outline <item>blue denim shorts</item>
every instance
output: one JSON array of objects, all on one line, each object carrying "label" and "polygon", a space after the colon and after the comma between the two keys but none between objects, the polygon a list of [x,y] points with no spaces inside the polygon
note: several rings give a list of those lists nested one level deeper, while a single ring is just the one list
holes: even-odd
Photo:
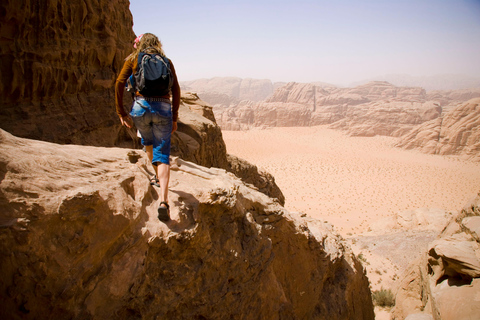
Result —
[{"label": "blue denim shorts", "polygon": [[149,101],[142,98],[136,97],[134,104],[130,113],[136,127],[140,132],[142,139],[142,145],[147,146],[153,145],[153,158],[152,163],[154,164],[158,162],[169,164],[172,124],[172,115],[171,104],[163,101]]}]

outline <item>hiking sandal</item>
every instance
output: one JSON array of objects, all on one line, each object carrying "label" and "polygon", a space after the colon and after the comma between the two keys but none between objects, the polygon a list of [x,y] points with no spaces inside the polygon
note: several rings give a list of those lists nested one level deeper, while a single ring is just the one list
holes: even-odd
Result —
[{"label": "hiking sandal", "polygon": [[158,183],[159,181],[156,175],[154,175],[154,176],[150,178],[150,185],[157,186],[155,187],[160,187],[160,185]]},{"label": "hiking sandal", "polygon": [[163,201],[162,201],[159,206],[158,209],[158,219],[163,222],[166,222],[170,220],[169,213],[169,206],[167,202]]}]

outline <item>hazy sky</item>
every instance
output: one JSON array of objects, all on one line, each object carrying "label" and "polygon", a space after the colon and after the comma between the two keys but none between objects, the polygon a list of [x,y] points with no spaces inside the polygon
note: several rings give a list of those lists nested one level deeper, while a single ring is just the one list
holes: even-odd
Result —
[{"label": "hazy sky", "polygon": [[415,76],[427,76],[441,74],[464,74],[480,78],[480,0],[329,0],[172,0],[168,1],[130,0],[134,23],[134,32],[138,35],[145,32],[155,33],[161,40],[167,56],[173,60],[180,81],[223,76],[305,82],[319,81],[342,84],[388,74],[407,74]]}]

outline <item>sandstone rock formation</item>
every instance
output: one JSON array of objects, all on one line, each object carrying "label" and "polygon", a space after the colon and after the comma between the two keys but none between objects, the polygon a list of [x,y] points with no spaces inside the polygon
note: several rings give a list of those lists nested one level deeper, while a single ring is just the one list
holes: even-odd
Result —
[{"label": "sandstone rock formation", "polygon": [[287,126],[309,126],[330,124],[332,128],[345,130],[351,135],[367,136],[382,135],[401,136],[419,124],[439,117],[442,111],[441,104],[434,101],[427,101],[427,95],[423,88],[396,87],[388,83],[378,81],[353,88],[322,87],[311,83],[289,83],[278,89],[266,101],[257,103],[241,101],[238,105],[225,108],[217,106],[214,110],[219,125],[225,130],[244,130],[254,127]]},{"label": "sandstone rock formation", "polygon": [[344,118],[330,125],[331,128],[345,130],[349,135],[356,136],[372,136],[379,135],[399,137],[408,132],[417,125],[430,120],[438,118],[441,114],[442,110],[440,106],[434,102],[425,102],[386,101],[382,102],[376,102],[350,107],[345,113]]},{"label": "sandstone rock formation", "polygon": [[441,117],[424,123],[402,137],[396,146],[408,149],[417,149],[426,153],[445,155],[460,155],[467,159],[476,161],[480,161],[480,98],[476,98],[468,101],[447,112]]},{"label": "sandstone rock formation", "polygon": [[373,310],[368,283],[362,267],[345,243],[328,224],[308,218],[302,218],[289,213],[275,201],[245,184],[224,170],[204,167],[176,158],[173,162],[170,190],[171,221],[164,225],[155,216],[159,200],[158,190],[148,183],[149,169],[145,155],[135,150],[56,144],[19,138],[0,130],[0,202],[2,206],[0,236],[0,294],[2,301],[0,318],[45,319],[263,319],[373,319]]},{"label": "sandstone rock formation", "polygon": [[110,0],[72,2],[63,0],[34,2],[22,0],[5,0],[0,3],[0,54],[2,58],[0,62],[0,128],[19,136],[61,143],[87,144],[101,146],[121,145],[124,140],[131,140],[121,127],[114,111],[114,82],[125,57],[132,51],[132,42],[135,36],[132,30],[133,23],[128,0]]},{"label": "sandstone rock formation", "polygon": [[393,314],[393,319],[405,319],[408,315],[421,313],[429,315],[435,320],[466,319],[477,319],[480,312],[480,192],[477,197],[462,210],[444,229],[437,240],[433,241],[425,255],[410,265],[401,282],[396,297],[396,304]]}]

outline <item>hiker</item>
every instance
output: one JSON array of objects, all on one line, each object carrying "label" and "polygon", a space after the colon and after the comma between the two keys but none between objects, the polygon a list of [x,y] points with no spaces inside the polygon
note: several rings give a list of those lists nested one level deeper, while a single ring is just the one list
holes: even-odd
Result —
[{"label": "hiker", "polygon": [[[136,38],[134,44],[134,50],[126,59],[122,69],[116,81],[115,90],[115,97],[116,111],[122,124],[131,129],[133,121],[142,138],[142,143],[145,147],[147,155],[153,166],[155,174],[150,181],[152,185],[159,185],[161,189],[160,202],[158,209],[158,218],[164,222],[169,220],[168,187],[170,175],[170,150],[171,134],[177,130],[178,111],[180,102],[180,88],[173,64],[165,55],[160,41],[154,34],[146,33]],[[162,83],[163,87],[159,87],[158,83],[153,87],[148,87],[147,74],[143,58],[150,58],[161,65],[165,65],[170,75],[168,83]],[[133,81],[134,103],[130,115],[123,109],[123,95],[126,82]],[[141,80],[141,75],[138,68],[145,73],[145,78]],[[139,91],[142,82],[146,82],[144,88]],[[139,68],[139,56],[142,60]]]}]

